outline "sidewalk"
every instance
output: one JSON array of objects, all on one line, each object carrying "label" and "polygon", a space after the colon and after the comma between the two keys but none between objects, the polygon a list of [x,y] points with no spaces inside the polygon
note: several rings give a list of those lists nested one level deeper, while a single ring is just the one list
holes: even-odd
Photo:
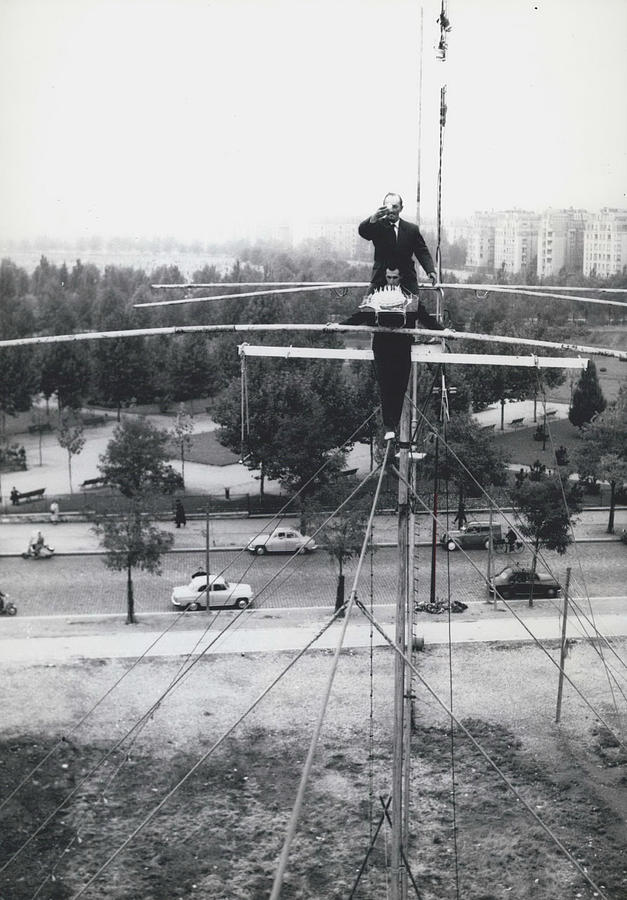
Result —
[{"label": "sidewalk", "polygon": [[[109,634],[23,638],[13,637],[2,642],[2,660],[5,664],[37,662],[41,664],[83,659],[136,658],[143,654],[149,657],[184,656],[192,651],[195,655],[205,650],[207,654],[248,653],[296,651],[305,647],[321,629],[324,620],[297,625],[285,625],[281,627],[234,627],[222,635],[220,631],[186,630],[181,632],[141,631],[131,627]],[[457,643],[528,641],[532,639],[521,623],[504,610],[497,612],[490,610],[487,616],[474,621],[454,620],[452,627],[452,642]],[[356,610],[347,626],[344,648],[362,648],[370,646],[370,624]],[[559,640],[561,623],[557,616],[527,616],[520,610],[521,619],[533,619],[531,627],[536,638],[542,641]],[[415,628],[415,634],[423,638],[426,645],[448,644],[448,623],[444,621],[420,621]],[[595,624],[600,633],[617,637],[627,636],[627,619],[621,614],[603,614],[595,617]],[[313,649],[330,651],[336,648],[342,623],[338,621],[333,623],[315,644]],[[581,640],[582,635],[575,622],[569,620],[567,637]],[[394,640],[394,627],[388,614],[382,628]],[[375,629],[373,639],[374,646],[383,646],[388,643]],[[241,619],[246,623],[246,615]]]},{"label": "sidewalk", "polygon": [[[0,522],[0,556],[20,554],[27,546],[30,534],[36,527],[40,527],[48,541],[59,554],[100,552],[102,548],[89,523],[77,521],[63,522],[56,525],[44,524],[38,526],[31,522],[17,522],[14,517],[4,517]],[[240,549],[252,538],[261,532],[278,526],[279,521],[270,517],[240,518],[227,517],[210,519],[211,547],[215,549]],[[581,513],[574,529],[576,541],[618,541],[622,529],[627,527],[627,508],[616,509],[614,535],[606,533],[608,509],[588,509]],[[172,522],[159,522],[159,528],[174,534],[174,550],[204,550],[206,545],[205,522],[201,520],[190,520],[185,528],[177,529]],[[397,520],[395,516],[381,515],[374,518],[374,540],[377,545],[397,543]],[[431,517],[425,513],[417,517],[418,545],[430,544]],[[284,521],[298,528],[298,518],[284,516]],[[487,520],[487,511],[476,515],[479,520]],[[494,522],[506,521],[498,516],[494,516]],[[445,521],[445,513],[440,512],[440,521]],[[451,511],[450,520],[455,515]]]}]

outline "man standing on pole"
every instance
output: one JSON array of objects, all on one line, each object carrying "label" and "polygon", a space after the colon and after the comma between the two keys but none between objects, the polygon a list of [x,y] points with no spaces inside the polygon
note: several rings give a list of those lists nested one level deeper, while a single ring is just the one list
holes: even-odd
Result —
[{"label": "man standing on pole", "polygon": [[[434,286],[438,282],[433,260],[417,226],[400,218],[403,205],[400,195],[389,192],[384,198],[384,205],[358,226],[360,236],[373,242],[375,254],[369,291],[357,312],[341,324],[362,324],[412,328],[418,325],[434,330],[443,329],[436,318],[428,313],[418,298],[418,283],[413,260],[415,255]],[[398,427],[411,367],[411,348],[414,338],[389,333],[373,334],[372,345],[376,377],[379,385],[386,441],[394,438]]]}]

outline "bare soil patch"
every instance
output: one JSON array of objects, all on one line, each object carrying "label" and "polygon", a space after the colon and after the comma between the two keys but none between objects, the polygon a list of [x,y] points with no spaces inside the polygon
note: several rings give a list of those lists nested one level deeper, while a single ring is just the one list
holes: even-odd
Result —
[{"label": "bare soil patch", "polygon": [[[178,674],[181,660],[112,661],[54,666],[2,666],[4,719],[0,761],[0,802],[38,764],[40,768],[1,810],[2,866],[50,815],[52,819],[0,876],[1,900],[28,900],[48,877],[38,896],[47,900],[67,900],[85,882],[288,663],[289,653],[202,658],[132,740],[123,738]],[[245,721],[177,791],[154,818],[83,895],[94,900],[256,899],[267,898],[330,664],[330,653],[316,652],[300,662]],[[527,645],[466,645],[453,649],[454,709],[502,770],[611,900],[626,898],[624,753],[571,688],[565,690],[562,725],[554,725],[557,673],[545,656]],[[448,717],[418,683],[416,687],[416,726],[413,737],[411,866],[424,900],[455,897],[456,871],[464,900],[567,900],[595,895],[474,747],[458,730],[451,736]],[[347,898],[381,812],[380,797],[390,795],[393,658],[387,649],[374,650],[371,679],[370,651],[346,651],[342,657],[282,896],[286,898]],[[575,644],[567,663],[569,674],[614,730],[620,727],[598,656],[585,644]],[[383,828],[355,898],[385,897],[387,844]],[[419,655],[420,671],[444,699],[448,696],[448,649],[439,646]],[[73,726],[125,672],[126,676],[79,729]],[[455,811],[452,804],[451,745],[455,762]]]}]

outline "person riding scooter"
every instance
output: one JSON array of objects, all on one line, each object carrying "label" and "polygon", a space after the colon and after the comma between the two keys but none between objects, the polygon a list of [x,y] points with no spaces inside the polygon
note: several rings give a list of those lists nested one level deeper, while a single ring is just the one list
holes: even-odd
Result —
[{"label": "person riding scooter", "polygon": [[17,612],[17,607],[9,599],[7,595],[0,591],[0,615],[15,616]]},{"label": "person riding scooter", "polygon": [[45,539],[41,530],[34,530],[30,536],[27,551],[24,555],[26,557],[37,558],[51,556],[55,549],[46,544]]}]

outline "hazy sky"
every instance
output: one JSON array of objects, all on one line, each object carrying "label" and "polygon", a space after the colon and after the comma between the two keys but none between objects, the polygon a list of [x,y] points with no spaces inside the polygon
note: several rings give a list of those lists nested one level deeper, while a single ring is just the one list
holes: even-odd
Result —
[{"label": "hazy sky", "polygon": [[[414,214],[418,160],[418,64],[420,2],[407,0],[0,0],[0,236],[16,238],[46,234],[62,237],[171,235],[178,239],[218,240],[249,229],[256,222],[370,214],[388,189],[404,194],[408,218]],[[623,0],[451,0],[447,9],[452,26],[447,63],[436,62],[438,2],[424,2],[422,165],[422,217],[435,215],[440,86],[447,84],[448,114],[444,143],[443,220],[478,209],[627,206],[627,52],[627,2]]]}]

